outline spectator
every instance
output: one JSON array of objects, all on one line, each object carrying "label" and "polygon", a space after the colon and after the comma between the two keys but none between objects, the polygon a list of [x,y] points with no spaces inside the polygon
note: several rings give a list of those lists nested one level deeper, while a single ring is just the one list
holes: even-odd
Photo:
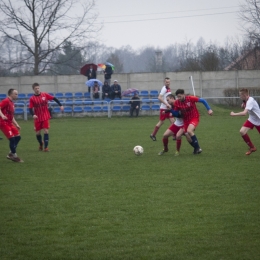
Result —
[{"label": "spectator", "polygon": [[115,99],[113,98],[117,97],[121,99],[121,86],[119,85],[117,80],[114,80],[114,83],[111,87],[111,99]]},{"label": "spectator", "polygon": [[102,87],[102,99],[109,98],[110,100],[111,96],[111,87],[109,86],[107,81],[105,81],[103,86]]},{"label": "spectator", "polygon": [[98,82],[94,82],[93,91],[93,98],[95,99],[99,99],[99,89]]},{"label": "spectator", "polygon": [[[96,79],[96,72],[93,68],[93,66],[90,66],[88,70],[86,71],[86,75],[89,81],[91,79]],[[90,87],[88,87],[88,92],[90,92]]]},{"label": "spectator", "polygon": [[[133,97],[132,98],[129,102],[131,104],[130,111],[130,117],[134,116],[133,115],[134,109],[136,112],[136,118],[139,114],[140,106],[140,99],[138,95],[138,92],[135,92]],[[134,101],[134,100],[138,100],[139,101]]]},{"label": "spectator", "polygon": [[112,67],[108,65],[106,65],[106,69],[102,72],[104,72],[104,77],[106,82],[107,80],[108,84],[109,86],[111,81],[111,76],[113,73]]}]

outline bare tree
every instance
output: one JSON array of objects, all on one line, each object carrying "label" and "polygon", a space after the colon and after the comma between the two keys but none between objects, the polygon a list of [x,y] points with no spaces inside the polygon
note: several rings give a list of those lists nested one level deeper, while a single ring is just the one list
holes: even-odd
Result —
[{"label": "bare tree", "polygon": [[21,59],[19,63],[25,64],[33,57],[33,74],[38,75],[45,71],[52,62],[52,57],[55,52],[61,48],[65,42],[70,41],[73,45],[84,47],[86,40],[89,40],[99,29],[94,23],[98,15],[91,12],[95,4],[95,0],[84,1],[78,0],[17,0],[15,3],[10,0],[0,0],[0,34],[16,42],[25,47],[30,55],[27,55],[26,59]]},{"label": "bare tree", "polygon": [[244,22],[243,28],[246,32],[251,40],[252,41],[256,44],[260,45],[260,0],[245,0],[245,4],[241,4],[239,16]]}]

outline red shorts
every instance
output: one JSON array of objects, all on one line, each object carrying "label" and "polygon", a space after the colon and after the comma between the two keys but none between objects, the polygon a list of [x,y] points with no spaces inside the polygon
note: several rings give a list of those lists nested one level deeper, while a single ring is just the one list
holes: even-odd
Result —
[{"label": "red shorts", "polygon": [[242,125],[245,127],[252,129],[255,127],[260,134],[260,126],[257,126],[252,123],[248,120]]},{"label": "red shorts", "polygon": [[164,121],[166,119],[173,118],[173,116],[171,116],[171,113],[162,113],[167,110],[165,109],[160,109],[160,121]]},{"label": "red shorts", "polygon": [[44,129],[49,129],[50,127],[49,120],[44,120],[46,121],[39,121],[41,122],[37,121],[34,121],[34,129],[36,132],[41,130]]},{"label": "red shorts", "polygon": [[12,124],[5,123],[7,124],[1,124],[0,126],[0,130],[3,132],[7,139],[9,139],[16,136],[19,136],[20,134],[17,128]]},{"label": "red shorts", "polygon": [[188,121],[184,121],[184,130],[186,134],[189,125],[191,124],[196,128],[198,126],[199,122],[199,118],[192,118],[192,119]]},{"label": "red shorts", "polygon": [[177,126],[174,124],[172,124],[168,129],[172,131],[174,134],[175,135],[177,135],[178,131],[182,128],[184,127],[182,126]]}]

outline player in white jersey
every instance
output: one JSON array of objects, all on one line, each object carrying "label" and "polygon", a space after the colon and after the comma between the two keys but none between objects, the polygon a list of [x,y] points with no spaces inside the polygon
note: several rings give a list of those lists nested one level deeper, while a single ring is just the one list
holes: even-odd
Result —
[{"label": "player in white jersey", "polygon": [[[175,120],[173,124],[167,129],[163,135],[163,139],[162,140],[164,148],[161,152],[158,153],[158,155],[162,155],[166,152],[168,152],[168,138],[171,136],[176,136],[176,149],[175,156],[178,156],[180,151],[181,143],[182,139],[181,141],[182,136],[184,133],[184,127],[183,129],[184,124],[183,119],[178,117],[175,117]],[[172,101],[172,105],[173,104],[175,99],[173,95],[168,94],[167,96],[167,100],[169,100],[168,104],[169,103]],[[168,109],[168,111],[163,112],[163,113],[168,114],[170,114]],[[172,108],[173,110],[173,105],[172,106],[171,110]]]},{"label": "player in white jersey", "polygon": [[249,96],[249,90],[244,88],[239,91],[240,98],[243,100],[242,108],[243,106],[244,110],[244,111],[238,113],[234,113],[233,111],[229,114],[232,116],[245,116],[248,112],[249,116],[249,117],[240,130],[240,133],[243,139],[249,147],[249,149],[246,153],[246,155],[249,155],[257,150],[256,148],[251,141],[247,133],[249,130],[254,128],[255,127],[258,131],[260,134],[260,109],[258,104],[255,99]]},{"label": "player in white jersey", "polygon": [[168,104],[166,98],[168,94],[171,94],[170,85],[170,80],[167,76],[164,81],[164,85],[165,84],[162,88],[160,93],[159,94],[158,99],[161,103],[160,110],[160,116],[159,121],[156,125],[153,132],[150,136],[150,138],[154,141],[156,141],[156,135],[159,129],[162,125],[163,124],[165,119],[169,119],[171,124],[175,123],[174,122],[174,118],[169,114],[171,113],[164,113],[165,110],[170,109],[171,109],[171,105]]}]

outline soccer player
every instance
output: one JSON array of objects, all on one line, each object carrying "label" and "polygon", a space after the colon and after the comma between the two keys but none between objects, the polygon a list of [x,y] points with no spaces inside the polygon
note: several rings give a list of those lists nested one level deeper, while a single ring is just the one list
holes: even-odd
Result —
[{"label": "soccer player", "polygon": [[[48,108],[48,101],[52,101],[53,100],[60,106],[60,110],[63,112],[64,108],[58,99],[54,97],[47,93],[43,92],[40,91],[40,87],[38,83],[34,83],[32,86],[34,93],[34,95],[30,97],[29,106],[29,108],[30,112],[33,117],[34,121],[34,128],[36,132],[36,138],[40,145],[39,147],[39,151],[49,152],[48,146],[49,142],[49,131],[50,123],[49,125],[50,114]],[[44,134],[43,141],[42,139],[41,130],[43,130]],[[44,149],[43,147],[44,144]]]},{"label": "soccer player", "polygon": [[14,105],[13,101],[17,99],[18,95],[18,91],[14,89],[9,89],[8,93],[8,97],[6,98],[0,102],[0,128],[1,130],[9,141],[10,152],[7,156],[7,159],[9,159],[15,162],[19,162],[21,163],[24,161],[18,157],[16,153],[16,149],[20,140],[21,140],[21,137],[19,132],[20,128],[19,124],[17,123],[14,117]]},{"label": "soccer player", "polygon": [[[176,149],[175,156],[178,156],[180,151],[181,143],[182,140],[181,139],[184,132],[183,127],[183,119],[182,119],[177,111],[173,111],[178,113],[176,114],[174,114],[175,120],[173,124],[167,129],[163,135],[163,139],[162,140],[164,148],[161,152],[158,153],[158,155],[162,155],[166,152],[168,152],[168,139],[171,135],[172,136],[176,137]],[[168,95],[167,96],[167,102],[168,104],[172,104],[172,108],[173,110],[174,104],[173,106],[175,99],[174,95],[170,94]],[[165,111],[165,113],[171,112],[169,111]]]},{"label": "soccer player", "polygon": [[171,115],[171,113],[164,113],[167,109],[171,109],[171,105],[167,103],[166,96],[171,93],[170,86],[170,80],[167,76],[164,81],[164,85],[161,90],[160,95],[159,93],[158,99],[161,103],[160,110],[160,116],[159,121],[156,125],[153,132],[150,136],[150,138],[154,141],[156,141],[156,135],[159,129],[163,124],[165,120],[165,119],[169,119],[172,125],[174,123],[174,119]]},{"label": "soccer player", "polygon": [[244,88],[239,91],[239,95],[243,102],[242,106],[244,109],[244,111],[236,113],[233,112],[233,111],[229,114],[232,116],[244,116],[249,113],[249,117],[243,125],[241,129],[240,128],[240,133],[242,137],[245,142],[249,147],[249,149],[246,153],[246,155],[249,155],[257,150],[256,148],[251,141],[250,138],[247,133],[250,129],[256,128],[259,133],[260,133],[260,109],[258,104],[255,99],[249,96],[249,92],[248,89]]},{"label": "soccer player", "polygon": [[196,106],[196,102],[201,102],[205,106],[208,111],[208,114],[212,116],[213,112],[208,104],[204,99],[196,97],[197,96],[186,96],[183,89],[178,89],[175,94],[176,94],[177,99],[174,103],[174,110],[179,110],[181,113],[184,123],[184,131],[187,136],[191,139],[191,143],[190,143],[194,148],[194,154],[198,154],[202,152],[202,150],[199,145],[197,138],[194,132],[199,123],[199,113]]}]

